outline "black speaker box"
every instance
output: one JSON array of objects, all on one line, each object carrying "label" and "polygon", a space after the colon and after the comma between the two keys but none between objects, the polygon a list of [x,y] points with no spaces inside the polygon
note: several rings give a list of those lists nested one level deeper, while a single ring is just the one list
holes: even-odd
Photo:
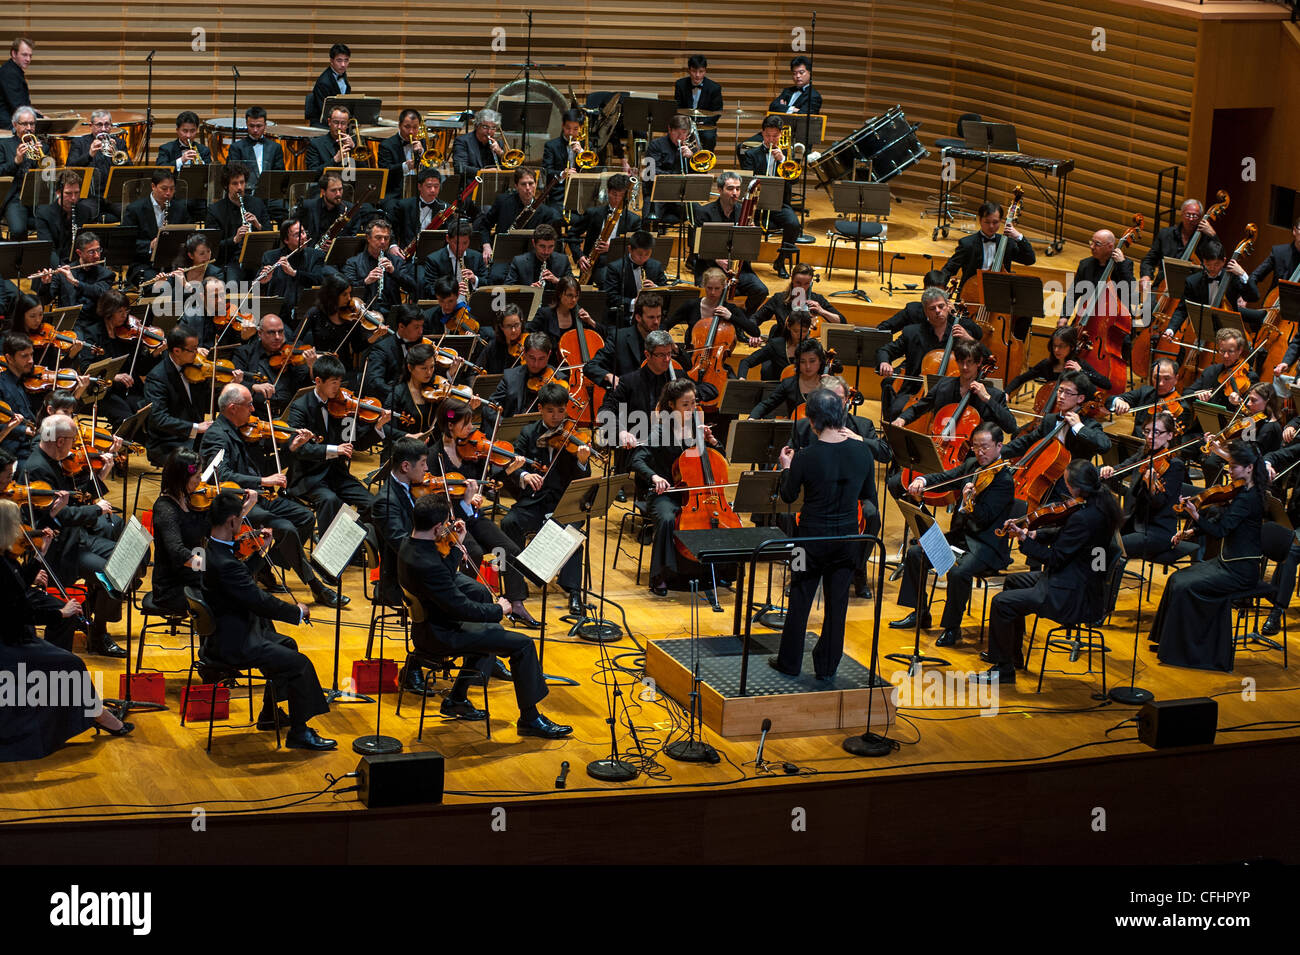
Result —
[{"label": "black speaker box", "polygon": [[436,752],[427,752],[363,756],[357,767],[360,801],[369,808],[376,808],[442,802],[444,781],[444,757]]},{"label": "black speaker box", "polygon": [[1215,738],[1217,727],[1217,701],[1209,698],[1196,698],[1148,702],[1142,707],[1137,714],[1138,738],[1147,745],[1156,749],[1170,747],[1211,744]]}]

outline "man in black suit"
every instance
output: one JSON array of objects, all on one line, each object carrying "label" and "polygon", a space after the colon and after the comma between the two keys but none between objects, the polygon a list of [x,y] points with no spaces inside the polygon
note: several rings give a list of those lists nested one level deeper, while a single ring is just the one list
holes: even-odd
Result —
[{"label": "man in black suit", "polygon": [[[899,332],[910,325],[918,324],[925,321],[925,311],[919,299],[905,303],[904,307],[876,326],[878,331],[886,331],[892,335]],[[923,276],[923,291],[930,288],[943,288],[945,284],[943,273],[939,270],[933,268]]]},{"label": "man in black suit", "polygon": [[[197,113],[187,110],[178,114],[176,121],[177,138],[160,146],[155,165],[179,170],[197,165],[209,165],[213,162],[207,146],[198,141],[200,119]],[[201,222],[207,197],[201,195],[189,197],[186,204],[190,221]]]},{"label": "man in black suit", "polygon": [[24,74],[30,66],[34,50],[34,44],[32,40],[21,35],[12,41],[9,58],[0,68],[0,129],[9,127],[18,108],[31,105],[30,91]]},{"label": "man in black suit", "polygon": [[318,173],[323,172],[326,167],[341,167],[345,165],[345,158],[359,167],[366,165],[364,156],[358,156],[358,150],[361,144],[355,141],[348,131],[351,117],[350,111],[346,107],[336,106],[331,110],[328,120],[328,133],[309,140],[306,168]]},{"label": "man in black suit", "polygon": [[265,203],[259,198],[250,194],[248,187],[248,168],[239,162],[231,162],[224,166],[222,173],[222,184],[225,195],[207,207],[207,227],[216,229],[221,233],[217,255],[217,265],[224,269],[226,282],[236,283],[244,281],[246,276],[239,260],[245,234],[251,231],[264,231],[270,228],[270,213]]},{"label": "man in black suit", "polygon": [[[1218,300],[1217,307],[1237,311],[1239,300],[1254,301],[1259,297],[1258,289],[1252,278],[1235,259],[1229,260],[1222,245],[1217,238],[1202,240],[1198,248],[1203,270],[1189,276],[1184,285],[1184,293],[1163,336],[1167,339],[1174,339],[1188,316],[1188,302],[1206,305]],[[1252,334],[1259,329],[1247,323],[1247,328]],[[1226,281],[1226,289],[1221,287]]]},{"label": "man in black suit", "polygon": [[969,395],[967,406],[975,410],[981,420],[997,424],[1002,430],[1014,432],[1019,425],[1007,405],[1005,394],[999,389],[978,379],[983,360],[988,358],[988,352],[980,343],[968,340],[954,341],[951,359],[959,374],[945,376],[909,407],[901,411],[891,424],[901,427],[952,404],[959,404]]},{"label": "man in black suit", "polygon": [[768,112],[790,114],[820,114],[822,109],[822,96],[812,85],[812,63],[809,57],[797,54],[790,62],[792,85],[783,89],[769,105]]},{"label": "man in black suit", "polygon": [[388,170],[385,192],[386,209],[391,213],[392,204],[407,194],[403,184],[409,180],[413,185],[420,170],[424,147],[425,128],[420,112],[407,108],[399,113],[398,132],[380,142],[378,153],[379,168]]},{"label": "man in black suit", "polygon": [[[674,99],[678,109],[690,109],[720,113],[724,110],[721,86],[706,75],[708,64],[706,56],[698,54],[690,56],[687,63],[688,76],[677,79],[674,85]],[[702,148],[712,151],[716,150],[717,134],[716,129],[717,117],[709,119],[697,119],[697,127]]]},{"label": "man in black suit", "polygon": [[[739,174],[728,171],[720,174],[716,180],[719,191],[719,198],[698,208],[695,220],[700,223],[739,223],[741,208],[741,180]],[[734,289],[736,297],[743,295],[745,300],[745,311],[752,314],[761,306],[768,296],[768,289],[753,271],[752,264],[746,261],[741,263],[740,270]],[[699,258],[694,263],[696,284],[702,284],[703,274],[709,268],[716,267],[725,271],[728,264],[724,259],[710,260]]]},{"label": "man in black suit", "polygon": [[455,284],[464,286],[464,297],[468,296],[487,275],[487,266],[481,253],[469,248],[472,226],[468,220],[460,219],[448,225],[447,244],[427,257],[423,264],[422,299],[434,298],[434,289],[438,282],[444,279],[452,280]]},{"label": "man in black suit", "polygon": [[73,170],[66,169],[58,175],[55,201],[39,206],[35,212],[37,239],[51,241],[51,268],[71,261],[74,231],[82,226],[77,220],[77,205],[81,187],[81,176]]},{"label": "man in black suit", "polygon": [[[482,409],[484,431],[492,431],[498,415],[506,419],[531,408],[536,402],[537,392],[528,388],[529,378],[541,375],[550,367],[550,358],[554,345],[550,336],[543,332],[532,332],[525,335],[522,362],[507,370],[497,384],[489,400],[500,408],[499,412],[485,405]],[[561,370],[556,377],[567,380],[568,373]]]},{"label": "man in black suit", "polygon": [[[446,556],[439,552],[437,540],[449,513],[446,504],[433,495],[426,495],[414,503],[411,534],[399,549],[399,582],[419,610],[411,628],[411,640],[419,651],[433,655],[463,655],[466,667],[478,670],[485,678],[493,672],[495,655],[509,656],[519,714],[518,735],[558,739],[572,734],[571,726],[556,724],[539,713],[536,705],[549,693],[531,638],[499,626],[511,604],[505,597],[494,600],[485,586],[456,573],[461,555],[454,546]],[[469,679],[463,670],[440,709],[443,715],[469,720],[483,720],[487,714],[467,702]],[[466,532],[463,521],[452,524],[452,533],[463,542]]]},{"label": "man in black suit", "polygon": [[331,415],[327,409],[328,402],[338,397],[344,383],[345,370],[340,360],[330,355],[320,355],[313,368],[314,389],[293,401],[286,415],[287,424],[294,430],[307,429],[324,437],[324,442],[309,442],[292,455],[289,467],[289,493],[296,498],[304,498],[316,512],[318,529],[323,534],[345,502],[358,510],[363,520],[368,518],[374,498],[349,470],[355,444],[369,441],[372,428],[381,432],[390,417],[386,412],[374,425],[349,419],[352,425],[345,433],[342,418]]},{"label": "man in black suit", "polygon": [[657,293],[647,293],[636,297],[633,323],[612,333],[605,341],[604,345],[584,367],[584,375],[606,389],[612,389],[618,385],[620,377],[638,369],[645,358],[646,348],[646,336],[659,329],[663,315],[663,298]]},{"label": "man in black suit", "polygon": [[[931,288],[922,293],[921,303],[925,313],[925,322],[905,327],[901,335],[879,349],[875,357],[878,372],[882,379],[881,414],[882,420],[892,420],[910,398],[920,390],[919,378],[924,357],[930,351],[944,349],[950,332],[955,339],[981,339],[982,329],[968,318],[953,324],[950,304],[943,288]],[[904,376],[913,380],[904,381],[899,392],[895,395],[892,378],[896,370],[895,363],[903,357]]]},{"label": "man in black suit", "polygon": [[[1095,392],[1087,376],[1081,372],[1069,372],[1063,376],[1056,393],[1056,410],[1045,414],[1034,429],[1006,443],[1001,454],[1007,460],[1016,461],[1045,438],[1062,442],[1072,459],[1087,460],[1108,450],[1112,441],[1098,421],[1092,418],[1083,419],[1078,412]],[[1069,496],[1066,481],[1062,477],[1042,500],[1044,504],[1060,501]]]},{"label": "man in black suit", "polygon": [[[643,428],[649,427],[649,416],[653,413],[664,386],[670,380],[669,369],[676,347],[673,337],[664,329],[657,329],[647,334],[644,341],[644,364],[619,376],[617,385],[607,390],[598,415],[600,442],[603,446],[630,449],[638,445],[638,438],[627,428],[639,425]],[[717,391],[706,382],[697,382],[697,394],[702,402],[717,399]],[[679,373],[675,377],[690,377]]]},{"label": "man in black suit", "polygon": [[353,294],[367,303],[370,308],[386,315],[401,302],[401,292],[404,290],[417,297],[419,290],[413,263],[402,261],[392,247],[392,228],[386,220],[377,217],[366,226],[366,246],[346,262],[342,274],[353,290]]},{"label": "man in black suit", "polygon": [[639,230],[628,235],[627,253],[623,258],[608,263],[601,288],[607,295],[607,312],[613,320],[610,324],[623,320],[645,290],[666,285],[668,281],[663,267],[652,255],[654,247],[654,236],[647,231]]},{"label": "man in black suit", "polygon": [[[1300,281],[1300,219],[1296,220],[1292,230],[1293,241],[1289,243],[1273,246],[1268,257],[1250,274],[1257,287],[1271,274],[1274,278],[1273,288],[1277,288],[1277,283],[1285,280]],[[1289,344],[1283,359],[1274,369],[1274,374],[1283,374],[1289,366],[1300,357],[1300,336],[1294,336]],[[1264,321],[1264,310],[1243,308],[1241,313],[1258,326]],[[1261,292],[1261,296],[1267,299],[1267,293]]]},{"label": "man in black suit", "polygon": [[325,271],[324,252],[307,244],[309,236],[299,219],[292,217],[284,220],[279,227],[281,245],[263,253],[258,279],[263,295],[279,297],[284,301],[283,311],[294,319],[295,328],[301,317],[297,312],[302,289],[319,287]]},{"label": "man in black suit", "polygon": [[[972,473],[997,463],[1002,450],[1003,432],[996,424],[985,422],[976,427],[971,438],[971,455],[955,468],[937,473],[917,476],[907,490],[918,498],[927,486],[937,486],[958,494],[962,504],[954,512],[946,540],[964,551],[946,576],[947,586],[945,609],[941,621],[942,632],[935,644],[941,648],[956,645],[961,640],[961,627],[974,576],[1001,570],[1011,563],[1008,539],[994,534],[1013,515],[1014,483],[1012,469],[1001,468],[983,490],[977,492]],[[898,599],[900,606],[914,608],[911,614],[889,623],[892,629],[913,629],[919,613],[922,630],[931,627],[926,579],[930,564],[921,545],[913,544],[907,551]]]},{"label": "man in black suit", "polygon": [[[767,116],[763,122],[761,131],[762,143],[742,154],[741,167],[762,176],[776,176],[779,167],[788,157],[777,145],[785,125],[780,116]],[[790,278],[785,262],[798,251],[796,241],[801,232],[798,218],[791,207],[792,191],[792,180],[786,180],[783,187],[783,203],[780,209],[772,213],[765,229],[779,228],[782,233],[782,240],[778,256],[773,265],[774,272],[781,278]]]},{"label": "man in black suit", "polygon": [[122,209],[119,203],[109,202],[104,192],[115,151],[126,151],[126,140],[113,134],[114,125],[109,110],[97,109],[91,112],[90,120],[91,132],[74,138],[71,142],[67,162],[67,167],[88,167],[92,169],[92,180],[88,196],[78,203],[78,219],[85,223],[102,221],[115,222],[121,218]]},{"label": "man in black suit", "polygon": [[209,509],[211,529],[202,576],[202,596],[214,619],[215,631],[205,639],[203,652],[231,666],[257,668],[268,679],[257,727],[261,730],[275,730],[281,719],[276,707],[279,699],[287,699],[289,709],[287,747],[317,751],[336,749],[336,741],[319,736],[306,721],[330,711],[312,661],[299,651],[293,638],[277,634],[271,620],[296,625],[310,622],[309,608],[304,604],[287,604],[258,588],[246,564],[236,556],[233,542],[239,534],[244,501],[236,491],[223,491]]},{"label": "man in black suit", "polygon": [[1133,268],[1132,263],[1117,244],[1115,234],[1109,230],[1103,229],[1094,233],[1090,240],[1090,255],[1080,260],[1070,286],[1057,327],[1068,324],[1078,305],[1090,309],[1094,297],[1098,294],[1101,277],[1110,263],[1114,263],[1109,280],[1119,287],[1128,288],[1133,281]]},{"label": "man in black suit", "polygon": [[[211,427],[212,422],[204,420],[208,411],[210,395],[210,380],[189,382],[182,371],[183,366],[194,362],[198,355],[199,335],[184,324],[177,324],[167,334],[167,353],[146,376],[144,391],[145,401],[152,404],[147,422],[145,442],[150,463],[159,467],[175,448],[193,448],[196,439]],[[236,372],[236,381],[242,380],[242,373]]]},{"label": "man in black suit", "polygon": [[454,171],[466,182],[476,176],[481,169],[498,167],[500,157],[506,151],[498,138],[501,115],[496,110],[482,109],[475,114],[473,130],[456,138],[453,143],[452,156]]},{"label": "man in black suit", "polygon": [[403,249],[416,240],[418,234],[428,228],[435,217],[447,210],[447,203],[439,199],[442,177],[436,168],[428,167],[419,169],[415,177],[416,187],[413,195],[393,201],[390,208],[396,234],[396,240]]},{"label": "man in black suit", "polygon": [[1012,262],[1031,266],[1037,259],[1030,242],[1011,223],[1007,223],[1004,237],[997,234],[1006,213],[1000,204],[990,201],[982,204],[977,211],[979,230],[958,240],[956,249],[943,268],[945,287],[956,273],[961,272],[961,288],[979,270],[991,268],[1000,244],[1005,241],[1007,246],[1002,265],[1004,271],[1010,272]]},{"label": "man in black suit", "polygon": [[491,266],[488,279],[490,284],[499,284],[505,281],[511,262],[493,262],[492,240],[496,236],[510,232],[513,228],[526,229],[536,229],[544,225],[554,225],[558,221],[549,207],[539,202],[527,216],[523,212],[533,201],[536,195],[537,183],[534,173],[529,169],[521,166],[513,173],[514,189],[497,195],[489,208],[480,213],[475,222],[475,230],[483,235],[482,255],[486,263]]},{"label": "man in black suit", "polygon": [[313,366],[317,356],[316,350],[308,345],[302,353],[303,362],[277,366],[270,364],[271,357],[280,354],[287,343],[286,329],[281,316],[271,313],[260,316],[258,334],[237,349],[232,359],[236,368],[249,374],[264,377],[266,381],[252,385],[251,390],[257,401],[256,415],[264,416],[266,402],[269,396],[274,416],[279,417],[297,392],[311,383]]},{"label": "man in black suit", "polygon": [[128,282],[141,285],[158,274],[158,269],[152,264],[159,234],[164,224],[186,223],[190,221],[184,202],[173,201],[175,193],[175,175],[166,169],[155,169],[151,175],[151,191],[127,206],[123,215],[123,226],[136,229],[135,254],[128,275]]},{"label": "man in black suit", "polygon": [[641,217],[631,210],[627,203],[631,178],[621,173],[614,173],[605,182],[606,199],[604,203],[590,207],[572,223],[568,240],[569,249],[580,270],[592,269],[587,283],[599,287],[603,285],[607,262],[608,242],[600,242],[601,236],[611,215],[616,216],[608,239],[632,234],[641,227]]},{"label": "man in black suit", "polygon": [[1158,231],[1139,268],[1141,291],[1144,297],[1149,291],[1156,275],[1163,272],[1163,261],[1166,257],[1183,258],[1194,236],[1198,234],[1206,238],[1216,236],[1210,220],[1204,218],[1201,201],[1190,198],[1181,203],[1179,221]]},{"label": "man in black suit", "polygon": [[561,136],[545,142],[542,161],[542,171],[547,183],[544,202],[557,216],[563,216],[564,182],[577,171],[576,160],[577,153],[583,148],[579,138],[585,114],[579,109],[568,109],[562,115]]},{"label": "man in black suit", "polygon": [[548,224],[541,224],[534,229],[531,239],[531,250],[514,257],[510,264],[505,281],[512,285],[530,285],[544,290],[548,285],[554,285],[559,279],[571,274],[571,265],[568,256],[556,250],[558,238],[556,230]]},{"label": "man in black suit", "polygon": [[76,306],[80,308],[75,328],[78,337],[85,339],[81,332],[99,322],[96,307],[99,298],[112,287],[116,280],[116,273],[102,262],[102,247],[98,234],[89,230],[80,230],[77,236],[71,265],[80,267],[75,270],[69,269],[55,273],[50,282],[50,295],[57,307],[69,307]]},{"label": "man in black suit", "polygon": [[388,317],[388,324],[393,330],[392,334],[387,334],[371,347],[365,389],[366,393],[385,400],[394,387],[403,381],[405,376],[407,354],[412,346],[420,343],[424,337],[424,316],[419,307],[413,304],[400,304],[393,308]]},{"label": "man in black suit", "polygon": [[5,365],[0,370],[0,400],[9,405],[11,414],[21,419],[20,423],[6,434],[0,443],[0,447],[12,454],[20,464],[30,455],[38,424],[37,418],[22,383],[22,377],[31,374],[34,363],[34,349],[31,339],[25,334],[12,332],[4,335],[3,346]]},{"label": "man in black suit", "polygon": [[[354,210],[354,204],[343,200],[344,189],[342,176],[338,172],[323,173],[317,184],[318,194],[302,201],[294,216],[299,220],[307,234],[306,242],[318,243],[339,218],[351,215]],[[328,251],[328,243],[324,250]]]},{"label": "man in black suit", "polygon": [[[398,578],[399,552],[412,530],[415,499],[411,487],[422,482],[428,469],[428,447],[414,437],[403,437],[394,442],[389,458],[387,473],[376,495],[372,511],[372,523],[378,542],[379,564],[378,601],[385,605],[401,607],[403,603],[402,587]],[[408,660],[398,677],[408,690],[418,693],[425,692],[421,672]]]},{"label": "man in black suit", "polygon": [[[254,193],[262,172],[285,170],[283,150],[280,144],[266,135],[268,123],[267,111],[261,106],[251,106],[245,111],[246,135],[231,143],[227,163],[242,162],[247,170],[247,192]],[[282,217],[286,211],[282,200],[277,199],[267,203],[274,216]]]},{"label": "man in black suit", "polygon": [[9,229],[10,242],[26,240],[33,212],[21,201],[22,182],[27,173],[39,169],[39,164],[34,158],[34,153],[23,141],[24,136],[35,135],[36,121],[35,111],[29,106],[21,106],[14,113],[12,122],[13,138],[0,139],[0,177],[12,177],[13,181],[0,207]]},{"label": "man in black suit", "polygon": [[[218,414],[201,438],[199,452],[204,462],[211,462],[221,455],[213,483],[235,482],[243,490],[286,489],[287,475],[275,469],[274,456],[266,450],[269,439],[256,443],[248,442],[239,432],[255,413],[254,400],[247,387],[233,383],[223,388],[217,402]],[[280,493],[271,500],[257,503],[246,515],[253,527],[271,529],[274,543],[272,555],[280,566],[293,571],[311,590],[317,602],[329,607],[346,606],[350,599],[320,582],[306,555],[305,542],[310,541],[316,515],[306,506]],[[280,454],[292,454],[314,437],[308,429],[297,432]],[[277,586],[266,567],[262,582],[271,589]]]},{"label": "man in black suit", "polygon": [[339,96],[354,92],[347,76],[347,70],[350,60],[350,49],[344,43],[334,43],[329,50],[330,64],[319,76],[305,102],[304,117],[308,125],[323,129],[324,124],[320,118],[326,99],[332,96]]},{"label": "man in black suit", "polygon": [[[658,175],[687,175],[692,173],[688,163],[695,151],[687,144],[691,122],[689,117],[678,114],[669,118],[666,136],[654,139],[648,146],[646,156],[649,164],[646,178],[651,184]],[[650,204],[649,220],[657,224],[669,224],[684,221],[688,212],[682,204],[658,201]]]}]

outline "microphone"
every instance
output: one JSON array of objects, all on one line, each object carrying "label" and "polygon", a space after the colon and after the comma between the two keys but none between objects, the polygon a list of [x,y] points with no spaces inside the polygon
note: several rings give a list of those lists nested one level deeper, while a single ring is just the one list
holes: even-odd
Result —
[{"label": "microphone", "polygon": [[476,68],[471,68],[467,73],[463,81],[464,82],[469,82],[472,77],[476,74]]},{"label": "microphone", "polygon": [[556,789],[565,789],[567,776],[569,772],[570,765],[567,760],[561,762],[560,772],[555,781],[555,785]]},{"label": "microphone", "polygon": [[755,765],[756,769],[760,769],[764,766],[763,755],[766,737],[772,726],[772,722],[769,718],[765,718],[761,725],[761,736],[755,760]]},{"label": "microphone", "polygon": [[152,50],[146,57],[146,61],[151,63],[156,53],[156,50]]},{"label": "microphone", "polygon": [[231,67],[233,75],[236,79],[240,78],[240,74],[237,66],[233,65]]}]

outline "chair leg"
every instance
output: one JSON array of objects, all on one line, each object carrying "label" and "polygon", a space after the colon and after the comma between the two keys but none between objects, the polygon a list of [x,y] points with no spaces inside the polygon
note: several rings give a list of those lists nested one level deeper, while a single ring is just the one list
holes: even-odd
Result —
[{"label": "chair leg", "polygon": [[[432,668],[428,668],[428,672],[424,674],[425,680],[425,689],[421,696],[421,705],[417,737],[417,741],[422,741],[422,736],[425,719],[428,694],[428,684],[436,679],[436,671]],[[422,665],[420,668],[422,673],[425,669]]]},{"label": "chair leg", "polygon": [[482,683],[484,703],[486,739],[491,740],[491,723],[490,704],[488,696],[489,679],[486,675],[482,675]]},{"label": "chair leg", "polygon": [[192,679],[196,663],[192,661],[187,671],[187,678],[183,699],[187,702],[181,706],[181,719],[180,726],[185,727],[185,716],[188,703]]},{"label": "chair leg", "polygon": [[135,665],[136,672],[139,672],[142,668],[145,640],[149,627],[149,619],[148,615],[142,615],[143,617],[141,628],[138,635],[137,654],[137,659]]},{"label": "chair leg", "polygon": [[631,514],[623,514],[620,519],[615,551],[612,563],[612,568],[616,570],[626,524]]}]

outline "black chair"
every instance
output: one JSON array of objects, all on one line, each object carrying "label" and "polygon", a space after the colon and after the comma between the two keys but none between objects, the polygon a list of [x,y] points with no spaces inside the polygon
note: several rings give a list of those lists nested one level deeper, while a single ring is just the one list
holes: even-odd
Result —
[{"label": "black chair", "polygon": [[636,500],[632,509],[620,517],[618,534],[612,568],[616,570],[625,532],[636,540],[638,545],[636,583],[639,587],[642,572],[644,552],[649,542],[647,538],[653,525],[645,516],[642,509],[645,505],[645,500]]},{"label": "black chair", "polygon": [[363,571],[363,595],[369,600],[371,607],[366,653],[366,659],[371,659],[376,632],[387,638],[385,627],[393,625],[389,621],[396,621],[403,633],[404,643],[409,651],[409,640],[410,630],[407,606],[400,604],[385,603],[381,598],[378,579],[370,582],[370,573],[372,568],[377,571],[381,560],[373,528],[368,528],[362,547],[365,564]]},{"label": "black chair", "polygon": [[[184,592],[189,607],[191,624],[200,641],[198,659],[192,662],[187,671],[186,686],[184,699],[188,700],[196,668],[200,670],[200,678],[213,687],[213,698],[209,707],[208,728],[206,751],[210,753],[211,749],[215,714],[217,688],[227,679],[244,679],[248,688],[250,721],[256,721],[253,691],[255,682],[259,681],[264,685],[269,681],[263,677],[256,677],[252,668],[239,666],[219,659],[206,650],[204,643],[215,631],[215,619],[199,591],[191,587],[186,587]],[[277,750],[283,746],[278,705],[274,711]],[[185,726],[185,705],[181,709],[181,726]]]},{"label": "black chair", "polygon": [[[417,741],[422,741],[428,696],[440,672],[443,680],[449,680],[453,669],[464,668],[463,658],[458,662],[460,655],[449,652],[445,655],[413,650],[408,653],[407,662],[408,667],[413,664],[418,667],[425,684],[425,690],[421,695],[421,706],[417,737]],[[491,719],[488,692],[489,676],[479,671],[474,671],[476,679],[471,679],[474,684],[483,688],[486,739],[491,739]],[[416,598],[403,588],[404,602],[412,623],[422,623],[425,619],[423,607]],[[400,716],[403,697],[407,691],[405,679],[399,681],[396,715]],[[444,698],[448,697],[450,689],[432,690]]]},{"label": "black chair", "polygon": [[966,147],[968,144],[965,138],[964,125],[967,121],[978,122],[982,121],[980,114],[969,112],[961,115],[955,123],[956,137],[941,137],[935,140],[935,145],[937,149]]},{"label": "black chair", "polygon": [[[182,624],[189,630],[189,645],[191,664],[195,663],[195,632],[190,612],[181,613],[155,604],[152,591],[143,594],[137,607],[143,618],[138,637],[136,671],[143,669],[143,659],[147,633],[151,630],[166,632],[170,637],[179,637]],[[158,618],[151,622],[150,617]]]},{"label": "black chair", "polygon": [[[1121,548],[1115,548],[1113,553],[1107,552],[1109,567],[1104,581],[1105,595],[1105,611],[1098,620],[1060,623],[1047,631],[1040,666],[1040,671],[1036,693],[1041,693],[1043,680],[1047,667],[1047,654],[1054,650],[1068,653],[1070,662],[1076,662],[1083,653],[1087,652],[1088,666],[1083,674],[1093,674],[1093,652],[1100,655],[1103,697],[1107,691],[1105,655],[1112,650],[1106,646],[1104,632],[1100,629],[1114,610],[1120,588],[1126,559]],[[1026,671],[1028,669],[1039,618],[1036,618],[1025,653]]]}]

